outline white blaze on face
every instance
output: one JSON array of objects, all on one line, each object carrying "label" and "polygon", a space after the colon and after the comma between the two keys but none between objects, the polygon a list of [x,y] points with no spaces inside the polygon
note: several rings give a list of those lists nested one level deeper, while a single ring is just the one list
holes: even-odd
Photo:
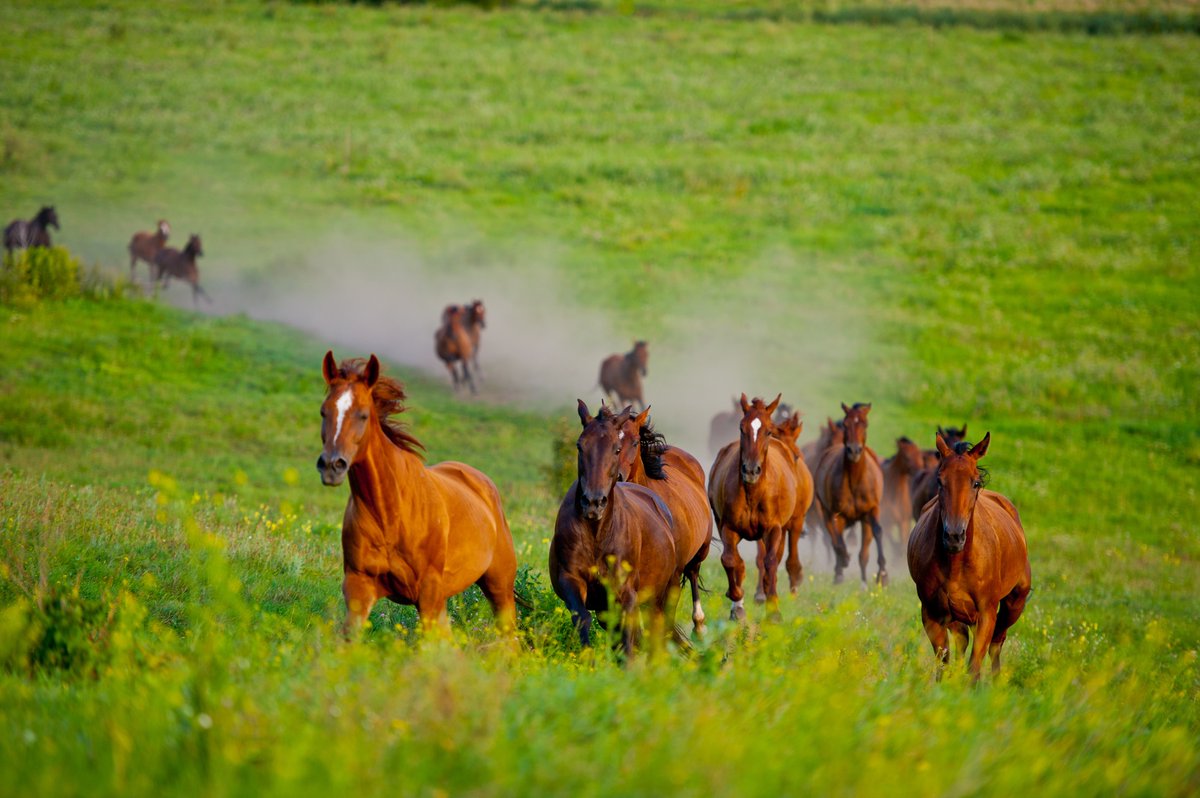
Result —
[{"label": "white blaze on face", "polygon": [[750,425],[752,432],[752,441],[756,442],[759,429],[761,428],[762,424],[761,420],[757,419],[752,420]]},{"label": "white blaze on face", "polygon": [[335,404],[338,412],[334,437],[333,440],[336,442],[340,434],[344,419],[353,402],[352,390],[348,387],[337,400]]},{"label": "white blaze on face", "polygon": [[624,430],[622,430],[618,432],[618,439],[619,441],[624,439],[625,435],[623,431]]}]

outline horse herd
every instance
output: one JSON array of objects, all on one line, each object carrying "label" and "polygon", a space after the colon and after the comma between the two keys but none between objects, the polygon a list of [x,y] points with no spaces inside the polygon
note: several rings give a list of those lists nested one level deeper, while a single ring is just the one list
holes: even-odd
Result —
[{"label": "horse herd", "polygon": [[[739,398],[735,438],[722,445],[707,475],[697,458],[666,441],[652,426],[639,386],[626,380],[645,374],[645,341],[628,354],[605,360],[600,385],[628,403],[622,410],[602,404],[594,416],[582,399],[578,403],[577,477],[560,502],[548,556],[550,584],[570,613],[582,644],[590,646],[593,617],[604,623],[610,609],[626,655],[632,655],[644,636],[641,611],[646,610],[651,644],[670,636],[687,645],[673,619],[681,589],[691,587],[693,630],[703,634],[701,567],[714,540],[720,544],[733,620],[744,620],[744,563],[736,545],[743,539],[758,544],[758,597],[778,617],[777,571],[787,545],[789,586],[794,593],[802,576],[796,541],[805,531],[826,538],[836,556],[836,582],[850,561],[844,534],[851,524],[861,524],[860,570],[865,585],[871,541],[878,543],[878,582],[888,582],[882,528],[895,524],[903,536],[911,516],[916,522],[906,540],[908,566],[920,600],[922,622],[941,668],[948,660],[950,634],[963,657],[971,628],[975,630],[968,670],[978,680],[985,655],[996,673],[1007,631],[1021,616],[1031,583],[1025,537],[1017,511],[1007,498],[985,488],[987,472],[977,464],[990,446],[990,432],[974,445],[964,440],[966,428],[936,431],[936,449],[926,453],[901,437],[896,456],[882,462],[867,444],[869,404],[842,405],[843,419],[827,421],[817,441],[802,448],[796,443],[803,426],[797,413],[780,414],[781,399]],[[398,419],[406,395],[400,383],[381,374],[377,357],[337,362],[329,351],[321,366],[328,390],[321,407],[323,449],[316,463],[324,485],[338,485],[348,478],[350,493],[343,521],[345,633],[353,636],[379,598],[416,606],[425,628],[447,624],[446,599],[477,583],[504,631],[514,628],[516,556],[496,485],[479,470],[457,461],[425,466],[421,446]],[[436,337],[439,353],[455,351],[463,372],[454,382],[472,384],[471,306],[451,306]],[[605,376],[626,379],[619,389]]]}]

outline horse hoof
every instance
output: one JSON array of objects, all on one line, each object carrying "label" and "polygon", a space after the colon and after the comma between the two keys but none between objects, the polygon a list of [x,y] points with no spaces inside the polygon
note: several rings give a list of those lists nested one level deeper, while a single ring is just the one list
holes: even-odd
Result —
[{"label": "horse hoof", "polygon": [[839,573],[835,573],[833,578],[833,582],[835,585],[842,584],[844,580],[843,574]]},{"label": "horse hoof", "polygon": [[877,577],[877,583],[882,587],[886,587],[888,584],[888,575],[886,571],[880,571]]},{"label": "horse hoof", "polygon": [[731,609],[730,619],[736,622],[740,622],[744,621],[746,617],[746,613],[743,607],[736,606]]},{"label": "horse hoof", "polygon": [[762,604],[766,602],[766,596],[764,592],[757,592],[754,597],[755,604]]},{"label": "horse hoof", "polygon": [[776,610],[768,614],[768,620],[773,623],[782,623],[783,619],[783,616],[780,610]]}]

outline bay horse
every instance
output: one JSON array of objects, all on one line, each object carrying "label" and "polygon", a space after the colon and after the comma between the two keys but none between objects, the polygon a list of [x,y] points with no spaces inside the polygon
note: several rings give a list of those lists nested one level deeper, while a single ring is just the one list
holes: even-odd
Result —
[{"label": "bay horse", "polygon": [[924,470],[924,453],[911,439],[902,436],[896,439],[897,450],[895,455],[884,460],[881,466],[883,473],[883,495],[881,507],[881,522],[885,530],[895,530],[896,540],[903,551],[907,546],[908,535],[911,530],[912,480]]},{"label": "bay horse", "polygon": [[472,363],[476,374],[482,374],[478,360],[482,331],[486,326],[486,311],[483,301],[477,299],[466,305],[466,328],[472,344]]},{"label": "bay horse", "polygon": [[974,680],[978,681],[985,654],[990,655],[992,675],[999,673],[1001,652],[1008,631],[1021,616],[1031,588],[1031,573],[1024,531],[1016,508],[1007,497],[986,489],[987,473],[977,465],[990,445],[990,432],[975,446],[962,441],[952,447],[940,434],[935,440],[941,459],[937,469],[937,495],[920,518],[908,542],[907,559],[921,605],[921,619],[938,661],[938,677],[949,658],[948,632],[954,635],[959,657],[967,651],[969,627],[974,627],[974,639],[968,668]]},{"label": "bay horse", "polygon": [[398,381],[381,375],[378,358],[345,360],[338,366],[331,351],[326,354],[321,368],[329,391],[321,405],[323,450],[315,463],[325,486],[338,486],[349,476],[350,493],[343,519],[342,538],[346,637],[355,636],[378,598],[417,607],[423,627],[447,626],[446,600],[476,583],[491,605],[502,632],[514,629],[516,558],[512,537],[496,486],[485,474],[466,464],[449,461],[426,467],[420,443],[393,417],[404,412],[405,389]]},{"label": "bay horse", "polygon": [[739,402],[743,411],[738,440],[726,445],[719,453],[710,470],[708,490],[709,503],[719,530],[723,550],[721,559],[728,581],[727,595],[732,602],[731,618],[737,622],[745,618],[743,582],[746,568],[737,548],[739,540],[763,541],[765,548],[762,575],[765,600],[772,615],[778,615],[777,574],[785,526],[793,516],[797,501],[797,477],[793,457],[784,444],[777,439],[772,414],[779,404],[780,395],[768,405],[759,397],[750,402],[743,393]]},{"label": "bay horse", "polygon": [[887,584],[886,561],[879,518],[883,484],[882,472],[876,454],[866,446],[867,416],[871,408],[871,403],[856,403],[852,408],[843,404],[844,443],[830,447],[822,456],[816,470],[815,483],[823,520],[836,554],[834,584],[843,581],[843,570],[849,563],[849,556],[843,535],[848,525],[859,522],[862,530],[859,560],[864,588],[871,540],[876,538],[878,553],[878,581],[882,586]]},{"label": "bay horse", "polygon": [[594,418],[583,401],[578,399],[578,414],[583,428],[578,440],[578,476],[560,503],[549,553],[549,574],[553,589],[569,610],[583,646],[590,646],[591,611],[607,611],[610,591],[620,619],[619,623],[625,655],[631,656],[641,636],[639,605],[649,604],[655,633],[674,617],[683,570],[673,542],[679,537],[674,517],[664,502],[650,489],[619,479],[622,451],[633,442],[624,438],[621,427],[630,417],[626,410],[616,415],[603,406]]},{"label": "bay horse", "polygon": [[174,277],[192,285],[194,306],[198,306],[198,297],[202,296],[211,304],[211,299],[199,284],[198,269],[196,259],[204,254],[200,235],[192,234],[183,251],[170,247],[164,246],[154,256],[155,271],[154,279],[160,280],[164,288],[169,282],[170,278]]},{"label": "bay horse", "polygon": [[[790,592],[795,595],[803,577],[803,569],[798,553],[798,540],[804,531],[806,517],[813,502],[814,494],[813,478],[805,462],[797,440],[803,427],[799,413],[792,412],[781,422],[776,422],[777,440],[785,446],[792,457],[796,474],[796,503],[791,517],[784,525],[788,553],[786,563]],[[763,540],[757,542],[756,564],[759,572],[755,601],[761,603],[766,601],[765,582],[765,568],[766,546]],[[780,541],[780,550],[776,554],[776,563],[782,556],[782,541]]]},{"label": "bay horse", "polygon": [[[936,495],[936,472],[941,456],[937,449],[923,451],[923,470],[912,478],[910,515],[914,522],[919,519],[925,506]],[[942,437],[951,448],[966,438],[968,424],[964,423],[960,428],[949,427],[945,429],[938,425],[936,435]]]},{"label": "bay horse", "polygon": [[634,343],[634,348],[624,355],[613,354],[602,361],[599,376],[599,385],[611,402],[614,393],[619,402],[625,404],[636,403],[640,410],[646,407],[643,396],[642,377],[647,376],[648,354],[648,346],[646,341],[639,340]]},{"label": "bay horse", "polygon": [[435,352],[448,370],[452,379],[453,388],[457,392],[464,383],[468,386],[472,394],[477,393],[474,377],[469,365],[473,356],[473,349],[471,337],[467,327],[467,309],[458,305],[450,305],[445,308],[442,315],[442,324],[434,334]]},{"label": "bay horse", "polygon": [[43,206],[33,218],[29,220],[16,219],[10,222],[4,230],[4,245],[7,252],[11,252],[16,249],[23,249],[33,247],[51,247],[51,241],[48,230],[50,226],[60,230],[58,215],[54,206]]},{"label": "bay horse", "polygon": [[702,588],[701,567],[709,552],[711,540],[711,521],[705,487],[705,472],[698,460],[683,449],[667,444],[664,436],[657,432],[648,419],[649,407],[634,417],[630,408],[618,436],[623,444],[618,478],[650,489],[666,504],[675,522],[677,566],[691,586],[693,627],[696,633],[702,633],[706,621],[699,595]]},{"label": "bay horse", "polygon": [[138,231],[134,233],[128,245],[128,249],[130,256],[130,279],[132,283],[135,279],[135,269],[136,263],[139,259],[146,263],[150,271],[152,279],[156,268],[154,258],[165,245],[170,233],[169,223],[165,220],[159,219],[153,232]]}]

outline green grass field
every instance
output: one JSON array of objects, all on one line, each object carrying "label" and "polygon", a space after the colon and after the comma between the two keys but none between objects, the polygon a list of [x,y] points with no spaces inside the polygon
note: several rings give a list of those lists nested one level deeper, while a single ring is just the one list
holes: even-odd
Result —
[{"label": "green grass field", "polygon": [[[1193,521],[1200,509],[1200,234],[1200,37],[1181,33],[1092,36],[1053,14],[1196,14],[1191,3],[979,3],[962,26],[910,14],[894,25],[854,23],[855,15],[899,5],[792,6],[763,2],[521,5],[509,8],[273,3],[10,3],[0,64],[0,164],[6,220],[55,202],[64,227],[54,240],[115,275],[125,275],[128,235],[166,216],[177,239],[204,234],[202,272],[217,314],[192,314],[178,285],[162,299],[84,297],[0,307],[0,795],[395,793],[406,795],[914,794],[1189,795],[1200,790],[1200,548]],[[709,634],[689,660],[672,654],[621,665],[604,646],[584,654],[543,572],[558,497],[549,478],[554,431],[594,376],[594,362],[636,336],[652,340],[648,396],[670,437],[695,445],[732,391],[782,392],[815,424],[845,401],[874,401],[870,441],[883,454],[900,433],[930,445],[934,424],[969,421],[973,439],[990,429],[992,485],[1018,503],[1028,534],[1035,590],[1008,643],[1002,678],[974,689],[958,666],[938,685],[903,562],[892,559],[893,586],[865,591],[816,572],[777,624],[730,625],[718,557],[707,563]],[[320,357],[331,346],[343,357],[378,350],[411,391],[411,426],[434,460],[463,459],[491,474],[502,492],[522,565],[520,647],[499,645],[477,592],[453,600],[454,644],[418,640],[413,610],[381,604],[361,644],[339,641],[341,489],[322,489],[312,466],[319,449]],[[428,363],[429,334],[442,304],[481,292],[489,299],[486,401],[456,398]]]}]

